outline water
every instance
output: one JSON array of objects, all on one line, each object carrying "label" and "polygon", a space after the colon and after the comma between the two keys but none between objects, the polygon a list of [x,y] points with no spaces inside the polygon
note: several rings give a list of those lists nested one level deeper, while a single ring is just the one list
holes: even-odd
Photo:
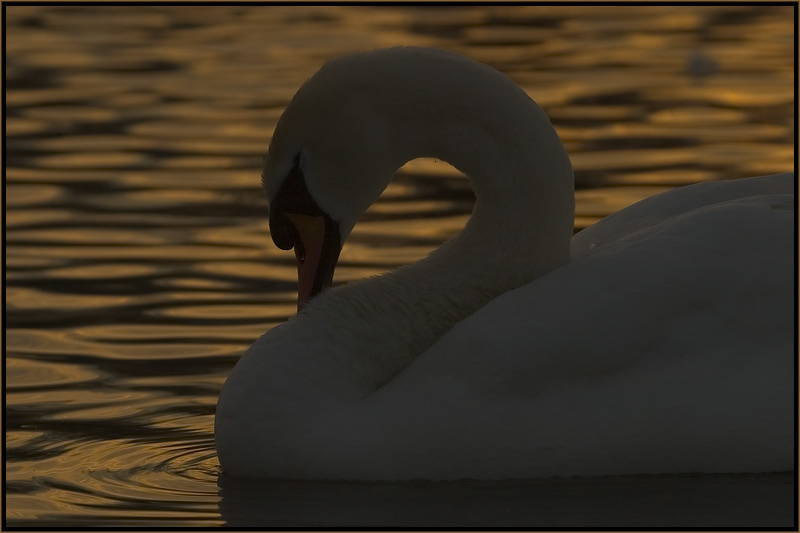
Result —
[{"label": "water", "polygon": [[[639,199],[685,183],[788,171],[794,165],[793,8],[784,6],[466,7],[132,7],[6,6],[6,359],[6,526],[153,526],[272,525],[635,526],[759,526],[792,524],[794,475],[688,476],[489,483],[409,484],[242,482],[221,474],[213,446],[213,414],[220,386],[242,352],[259,334],[293,314],[296,276],[292,254],[274,249],[269,238],[259,179],[260,160],[281,110],[298,86],[329,57],[352,51],[401,44],[438,46],[461,52],[508,73],[546,109],[571,154],[576,172],[577,230]],[[415,261],[462,227],[474,200],[465,179],[445,164],[425,159],[407,165],[359,225],[343,251],[336,281],[357,279]]]}]

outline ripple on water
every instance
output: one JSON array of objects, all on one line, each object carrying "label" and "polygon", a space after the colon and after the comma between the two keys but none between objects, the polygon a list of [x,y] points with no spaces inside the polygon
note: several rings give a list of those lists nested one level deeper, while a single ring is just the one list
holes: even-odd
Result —
[{"label": "ripple on water", "polygon": [[146,164],[148,160],[146,156],[142,154],[123,152],[83,152],[81,153],[57,154],[38,156],[35,161],[36,165],[42,168],[67,169],[107,169],[126,168],[142,166]]},{"label": "ripple on water", "polygon": [[6,268],[6,280],[12,280],[18,277],[25,277],[31,270],[44,269],[50,267],[61,266],[69,262],[69,259],[59,259],[21,254],[15,247],[7,251],[5,266]]},{"label": "ripple on water", "polygon": [[735,107],[766,106],[786,104],[794,100],[794,92],[792,87],[783,80],[778,78],[755,76],[751,75],[747,76],[739,76],[729,75],[716,77],[709,84],[702,86],[666,87],[653,86],[645,89],[645,96],[656,99],[671,100],[678,99],[690,101],[699,100],[715,105]]},{"label": "ripple on water", "polygon": [[62,245],[84,244],[97,245],[159,245],[167,242],[164,237],[155,232],[143,232],[134,230],[79,227],[62,227],[60,228],[36,229],[21,229],[15,230],[9,235],[14,242],[22,244],[37,243],[56,243]]},{"label": "ripple on water", "polygon": [[[254,339],[264,331],[261,325],[220,325],[213,328],[176,324],[124,324],[110,324],[99,326],[85,326],[72,329],[72,334],[79,338],[91,341],[108,342],[139,342],[143,341],[156,342],[173,342],[179,340],[193,339],[239,341],[245,342]],[[287,301],[294,297],[294,293],[286,293]]]},{"label": "ripple on water", "polygon": [[12,392],[17,390],[58,386],[69,386],[81,383],[87,383],[97,379],[102,375],[95,370],[81,365],[64,363],[58,363],[50,361],[39,361],[26,357],[9,356],[5,359],[5,382],[7,391]]},{"label": "ripple on water", "polygon": [[112,208],[131,210],[145,209],[150,210],[173,208],[188,204],[214,203],[220,201],[219,193],[198,187],[191,189],[169,189],[163,186],[157,190],[131,190],[118,193],[109,193],[94,197],[87,198],[83,201],[88,205],[100,207],[105,209]]},{"label": "ripple on water", "polygon": [[746,173],[746,167],[750,162],[769,161],[778,166],[783,162],[782,168],[790,168],[788,163],[795,155],[794,149],[788,146],[751,142],[728,142],[708,145],[698,148],[698,155],[710,165],[720,165],[733,164],[737,166],[737,171]]},{"label": "ripple on water", "polygon": [[[141,439],[108,439],[101,441],[83,441],[55,457],[38,461],[32,487],[27,490],[36,492],[36,499],[23,494],[7,494],[7,502],[15,511],[17,520],[34,519],[58,521],[62,525],[92,524],[91,516],[102,512],[105,524],[122,526],[170,525],[177,521],[190,525],[218,525],[218,495],[214,482],[219,472],[213,441],[205,437],[185,438],[181,440],[162,438],[149,442],[146,437]],[[29,478],[24,463],[11,464],[8,469],[8,482],[13,487],[16,480]]]},{"label": "ripple on water", "polygon": [[[204,342],[160,342],[156,339],[151,342],[143,342],[130,339],[126,342],[100,341],[85,338],[68,330],[64,331],[54,331],[14,328],[6,331],[7,353],[17,355],[22,353],[26,357],[41,356],[43,361],[61,360],[68,358],[94,365],[99,369],[107,369],[118,368],[118,362],[129,360],[139,365],[151,365],[154,370],[162,370],[155,363],[171,364],[182,361],[183,371],[192,370],[186,367],[192,359],[198,364],[206,359],[213,361],[230,356],[240,354],[245,346],[237,339],[221,339],[218,343]],[[135,368],[127,366],[121,370],[133,372]],[[179,369],[172,368],[173,373]]]},{"label": "ripple on water", "polygon": [[[242,188],[255,189],[257,193],[256,197],[261,203],[266,204],[262,197],[263,193],[258,190],[258,170],[250,169],[192,169],[190,173],[180,169],[165,169],[160,167],[144,171],[140,170],[123,170],[115,177],[123,184],[133,189],[152,187],[159,189],[185,189],[191,191],[201,190],[206,187],[218,189],[223,184],[226,189]],[[190,174],[191,179],[186,178]]]},{"label": "ripple on water", "polygon": [[108,170],[100,169],[79,169],[49,168],[15,166],[6,167],[6,177],[9,182],[32,182],[61,183],[65,182],[74,183],[107,183],[111,178]]},{"label": "ripple on water", "polygon": [[621,122],[591,130],[590,134],[586,136],[587,140],[613,140],[618,139],[623,141],[627,138],[640,139],[673,139],[686,142],[697,143],[728,141],[742,141],[775,142],[780,144],[786,133],[785,127],[774,124],[752,124],[746,131],[736,128],[729,128],[716,126],[690,125],[676,121],[668,124],[654,124],[635,122]]},{"label": "ripple on water", "polygon": [[101,107],[89,106],[81,104],[53,104],[45,106],[41,106],[29,107],[25,109],[25,114],[36,119],[40,119],[52,122],[71,121],[85,123],[89,122],[98,123],[106,123],[121,119],[120,116],[115,110],[105,107]]},{"label": "ripple on water", "polygon": [[50,278],[61,279],[84,279],[88,280],[109,279],[121,280],[128,278],[135,278],[149,276],[153,276],[159,273],[160,269],[157,265],[132,264],[114,263],[105,263],[99,262],[95,264],[55,268],[47,269],[46,276]]},{"label": "ripple on water", "polygon": [[140,138],[119,134],[108,134],[102,135],[86,134],[82,135],[42,138],[22,142],[25,146],[47,151],[78,152],[84,153],[88,152],[107,151],[154,150],[159,147],[158,141],[151,139]]},{"label": "ripple on water", "polygon": [[7,287],[6,294],[8,308],[15,311],[22,310],[34,310],[38,309],[50,311],[57,310],[83,310],[90,309],[99,311],[103,309],[119,308],[136,303],[138,297],[123,295],[94,295],[60,294],[41,290],[22,287]]},{"label": "ripple on water", "polygon": [[50,226],[66,222],[75,219],[73,215],[62,209],[42,209],[28,208],[24,210],[14,210],[5,212],[5,225],[6,231],[13,229],[15,230],[20,227],[31,226]]},{"label": "ripple on water", "polygon": [[[189,171],[197,169],[223,169],[249,167],[251,162],[249,158],[240,158],[227,156],[195,155],[188,155],[183,157],[172,157],[166,160],[162,164],[163,168],[171,168]],[[256,152],[254,150],[251,154]]]},{"label": "ripple on water", "polygon": [[271,305],[267,306],[262,303],[245,304],[235,303],[220,305],[200,305],[196,304],[152,309],[147,312],[148,316],[188,319],[204,319],[213,321],[245,319],[249,321],[258,320],[283,321],[296,313],[296,302],[292,301],[282,305],[273,302]]},{"label": "ripple on water", "polygon": [[36,134],[41,134],[47,132],[51,126],[47,121],[25,117],[6,117],[5,121],[6,135],[12,137]]},{"label": "ripple on water", "polygon": [[67,246],[47,246],[37,247],[21,244],[15,246],[15,252],[21,256],[42,256],[55,259],[79,257],[83,260],[106,260],[110,262],[117,260],[137,260],[147,263],[159,261],[191,262],[205,260],[217,260],[251,258],[259,258],[259,250],[249,250],[234,246],[189,244],[175,244],[156,246],[137,245],[129,246],[117,243],[109,243],[103,246],[92,246],[79,244]]},{"label": "ripple on water", "polygon": [[278,280],[296,284],[297,278],[297,268],[294,262],[293,252],[273,249],[264,255],[273,256],[277,260],[283,260],[279,263],[275,262],[215,261],[199,262],[191,266],[189,270],[207,276],[223,277],[233,282],[247,278],[251,278],[265,282],[269,280]]},{"label": "ripple on water", "polygon": [[5,444],[7,450],[16,450],[25,449],[30,445],[34,444],[38,440],[45,434],[43,431],[33,430],[8,430],[5,434]]},{"label": "ripple on water", "polygon": [[55,185],[35,184],[37,185],[19,184],[12,184],[10,183],[5,185],[5,198],[7,207],[17,207],[15,208],[43,205],[50,203],[63,196],[63,188]]},{"label": "ripple on water", "polygon": [[[213,424],[213,409],[224,372],[213,371],[194,376],[167,371],[157,365],[141,366],[138,378],[132,368],[115,368],[108,357],[93,358],[81,354],[81,358],[105,370],[100,374],[91,364],[79,365],[12,356],[8,357],[8,418],[13,429],[7,434],[7,503],[13,511],[6,516],[20,524],[35,520],[50,520],[61,525],[91,524],[92,516],[103,513],[105,523],[113,525],[171,524],[176,520],[189,524],[208,525],[218,521],[216,478],[220,470],[208,428]],[[69,353],[70,334],[12,331],[9,339],[12,349],[21,347],[28,352],[38,352],[42,355]],[[38,414],[32,428],[23,413],[30,409]],[[184,364],[196,369],[203,367],[190,359]],[[141,371],[153,373],[149,379]],[[152,353],[152,345],[143,347]]]},{"label": "ripple on water", "polygon": [[669,109],[661,110],[649,114],[648,120],[654,124],[692,126],[696,126],[700,123],[707,127],[712,126],[726,125],[741,123],[745,118],[745,112],[742,110],[723,108],[715,108],[704,106],[689,106],[685,107],[674,107]]}]

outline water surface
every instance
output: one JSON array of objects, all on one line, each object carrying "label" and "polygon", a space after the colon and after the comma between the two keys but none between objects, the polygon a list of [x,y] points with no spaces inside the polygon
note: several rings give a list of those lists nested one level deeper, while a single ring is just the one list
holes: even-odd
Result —
[{"label": "water surface", "polygon": [[[366,525],[687,526],[783,525],[792,522],[793,475],[728,476],[481,483],[354,484],[265,481],[252,485],[221,476],[213,444],[213,414],[220,386],[240,355],[256,337],[295,312],[294,255],[275,249],[267,232],[266,204],[259,189],[260,161],[278,117],[295,90],[326,58],[353,51],[400,44],[437,46],[461,52],[506,72],[546,109],[571,155],[576,173],[576,231],[642,198],[683,184],[788,171],[794,158],[793,8],[777,6],[474,7],[86,6],[5,6],[6,14],[6,359],[6,525],[48,526]],[[345,282],[414,262],[462,227],[475,200],[465,178],[443,163],[427,160],[409,163],[364,218],[343,250],[335,280]]]}]

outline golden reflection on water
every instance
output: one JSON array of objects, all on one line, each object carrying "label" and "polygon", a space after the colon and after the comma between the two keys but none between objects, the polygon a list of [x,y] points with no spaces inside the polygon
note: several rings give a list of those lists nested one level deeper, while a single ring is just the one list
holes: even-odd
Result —
[{"label": "golden reflection on water", "polygon": [[[7,518],[9,525],[213,525],[223,523],[216,483],[218,468],[212,442],[213,411],[219,388],[239,355],[261,333],[294,313],[296,271],[291,254],[271,246],[259,182],[261,158],[285,103],[324,59],[347,52],[401,44],[438,46],[460,52],[505,71],[546,109],[571,155],[576,173],[576,230],[650,195],[687,183],[788,171],[794,160],[793,10],[791,6],[717,6],[462,6],[458,7],[266,6],[7,6],[6,251]],[[466,178],[442,161],[419,160],[408,163],[356,228],[342,252],[336,281],[356,280],[415,261],[462,228],[474,201]]]}]

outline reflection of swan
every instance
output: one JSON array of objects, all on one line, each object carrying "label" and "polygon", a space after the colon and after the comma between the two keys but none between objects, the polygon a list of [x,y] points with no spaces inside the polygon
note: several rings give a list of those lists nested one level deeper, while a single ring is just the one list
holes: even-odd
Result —
[{"label": "reflection of swan", "polygon": [[237,363],[221,392],[216,421],[217,448],[223,468],[233,474],[297,478],[517,478],[565,475],[792,470],[793,466],[793,175],[688,186],[641,202],[572,237],[573,189],[570,161],[544,112],[503,74],[455,54],[430,49],[398,48],[353,55],[328,63],[300,89],[278,123],[264,166],[264,186],[271,205],[270,224],[273,240],[282,248],[294,247],[299,260],[300,304],[329,285],[340,247],[362,213],[380,194],[398,167],[414,157],[439,157],[471,178],[478,201],[464,230],[421,261],[378,277],[331,289],[313,298],[298,315],[259,338]]}]

